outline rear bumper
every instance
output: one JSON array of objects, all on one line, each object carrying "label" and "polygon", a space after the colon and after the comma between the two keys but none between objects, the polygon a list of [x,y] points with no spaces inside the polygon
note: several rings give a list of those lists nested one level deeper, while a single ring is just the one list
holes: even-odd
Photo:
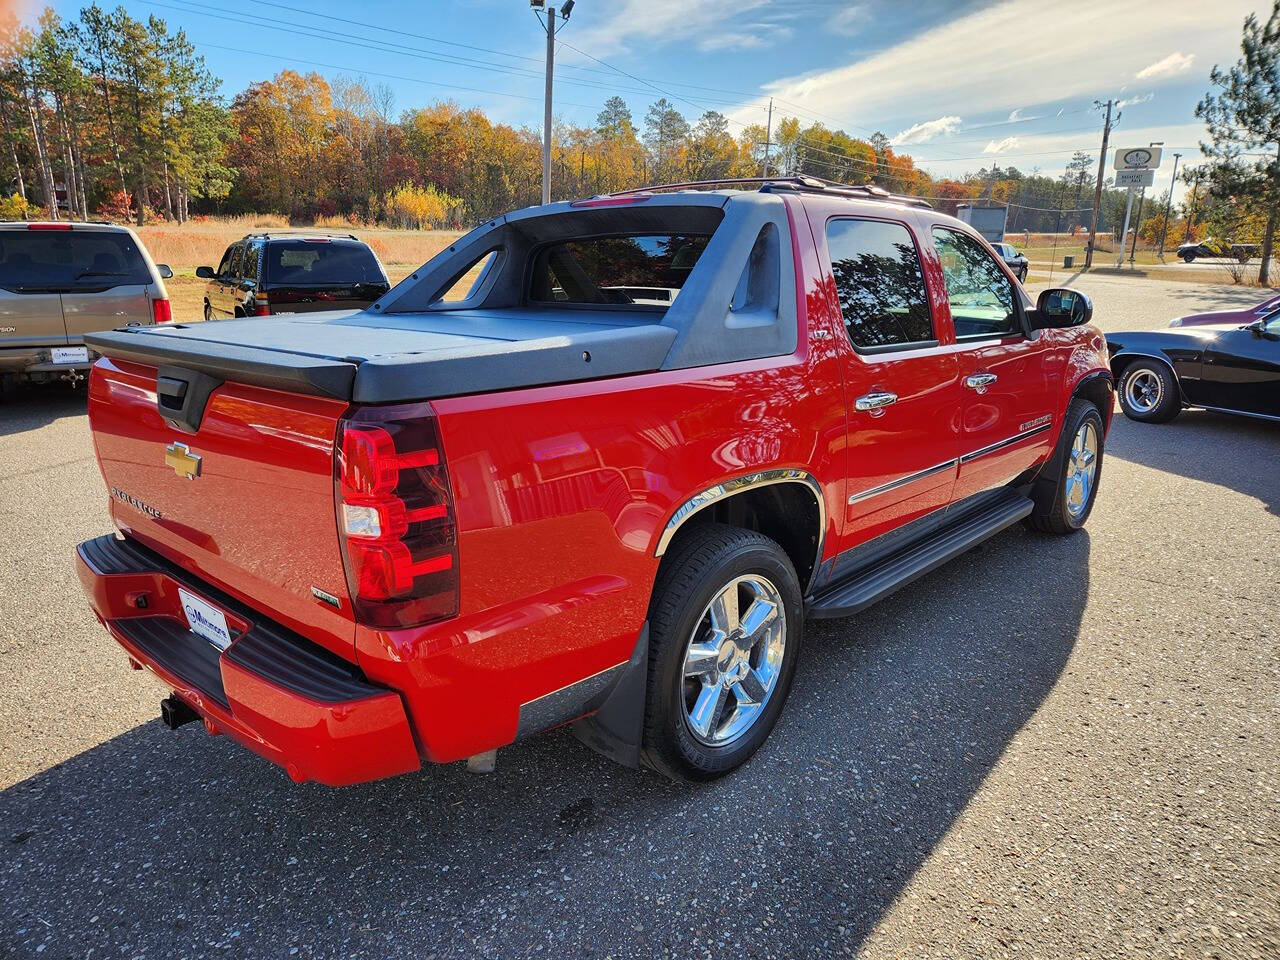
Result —
[{"label": "rear bumper", "polygon": [[[87,370],[91,368],[98,355],[90,350],[87,362],[78,362],[57,364],[52,362],[50,347],[23,347],[19,348],[0,348],[0,374],[58,373],[73,370]],[[81,346],[78,342],[67,346]]]},{"label": "rear bumper", "polygon": [[[313,780],[333,786],[354,784],[417,770],[420,760],[400,696],[393,691],[369,683],[355,666],[256,613],[135,543],[108,535],[78,545],[76,570],[96,615],[136,665],[145,666],[202,716],[210,733],[224,733],[280,766],[296,781]],[[178,593],[179,586],[199,596],[225,613],[233,640],[224,652],[188,630]]]}]

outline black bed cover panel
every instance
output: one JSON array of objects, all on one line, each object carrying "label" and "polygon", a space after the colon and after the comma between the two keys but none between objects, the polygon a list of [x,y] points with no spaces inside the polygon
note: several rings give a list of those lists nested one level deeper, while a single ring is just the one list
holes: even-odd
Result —
[{"label": "black bed cover panel", "polygon": [[344,312],[219,321],[202,324],[131,328],[86,336],[86,342],[102,355],[156,365],[174,365],[249,384],[364,403],[403,402],[647,372],[659,369],[677,334],[654,318],[623,311],[538,309],[456,310],[394,315]]}]

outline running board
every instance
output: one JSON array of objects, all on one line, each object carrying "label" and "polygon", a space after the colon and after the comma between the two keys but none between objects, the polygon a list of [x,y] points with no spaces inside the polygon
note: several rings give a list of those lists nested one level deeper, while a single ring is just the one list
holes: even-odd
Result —
[{"label": "running board", "polygon": [[888,595],[919,578],[1029,515],[1035,506],[1029,497],[1014,495],[977,511],[963,515],[956,521],[844,580],[826,589],[806,604],[806,616],[815,619],[846,617],[856,614]]}]

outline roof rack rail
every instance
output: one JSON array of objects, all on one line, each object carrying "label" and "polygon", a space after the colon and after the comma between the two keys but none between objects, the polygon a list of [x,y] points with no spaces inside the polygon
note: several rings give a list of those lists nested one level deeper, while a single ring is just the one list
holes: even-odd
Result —
[{"label": "roof rack rail", "polygon": [[347,238],[355,240],[360,240],[354,233],[334,230],[299,228],[290,228],[272,230],[266,229],[248,232],[245,236],[254,238],[291,237],[311,235],[338,238]]},{"label": "roof rack rail", "polygon": [[786,191],[824,193],[908,205],[932,210],[932,204],[923,198],[893,194],[873,184],[852,185],[806,175],[782,177],[738,178],[682,182],[655,185],[614,192],[606,196],[618,197],[683,190],[710,189],[726,186],[735,187],[757,187],[762,192],[773,192]]}]

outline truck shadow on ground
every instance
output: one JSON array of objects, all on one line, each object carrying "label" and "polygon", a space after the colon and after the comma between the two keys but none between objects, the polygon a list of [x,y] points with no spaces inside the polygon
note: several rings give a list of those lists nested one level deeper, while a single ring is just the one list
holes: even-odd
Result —
[{"label": "truck shadow on ground", "polygon": [[1280,462],[1280,424],[1251,418],[1198,410],[1184,410],[1174,421],[1163,424],[1146,424],[1130,421],[1117,411],[1107,440],[1106,455],[1163,472],[1227,488],[1259,500],[1272,515],[1280,515],[1280,471],[1258,468],[1263,464]]},{"label": "truck shadow on ground", "polygon": [[87,404],[87,389],[83,383],[74,388],[64,383],[5,386],[0,389],[0,436],[12,435],[35,429],[66,417],[84,416]]},{"label": "truck shadow on ground", "polygon": [[[561,731],[500,751],[497,774],[475,778],[454,765],[347,790],[291,785],[281,772],[222,738],[209,739],[196,724],[171,734],[156,721],[140,726],[0,793],[0,940],[13,954],[51,957],[96,955],[233,956],[640,956],[673,955],[813,956],[855,950],[915,874],[1059,679],[1079,633],[1089,587],[1089,536],[1042,537],[1018,526],[851,620],[811,624],[789,706],[769,742],[747,767],[713,784],[691,787],[612,765]],[[959,876],[953,892],[959,910],[973,897]]]}]

